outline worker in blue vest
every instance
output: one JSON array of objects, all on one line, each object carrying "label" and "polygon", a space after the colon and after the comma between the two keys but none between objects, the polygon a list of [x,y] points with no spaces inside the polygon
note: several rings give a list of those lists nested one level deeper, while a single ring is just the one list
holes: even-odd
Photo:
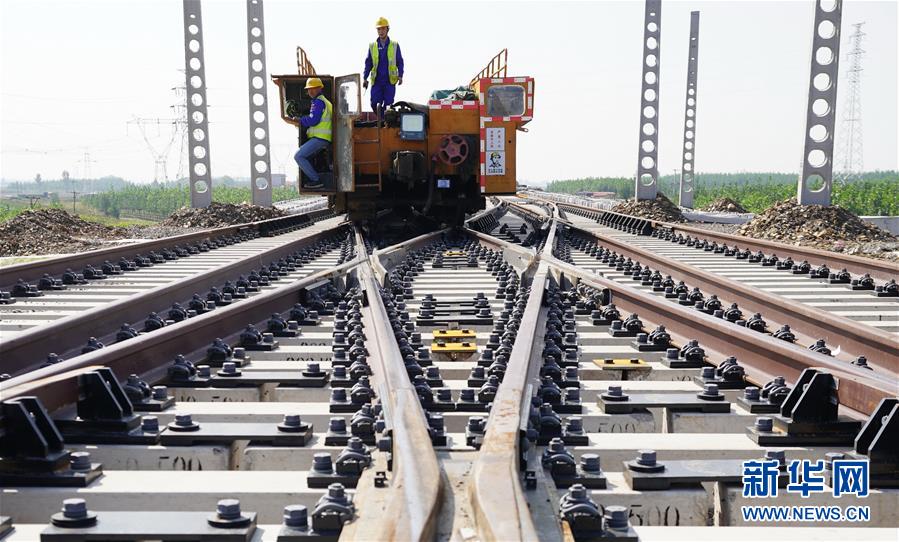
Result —
[{"label": "worker in blue vest", "polygon": [[386,107],[394,103],[396,84],[402,84],[404,71],[404,64],[399,44],[388,37],[389,23],[386,18],[380,17],[376,23],[378,39],[370,44],[363,74],[363,86],[367,89],[371,82],[371,102],[372,110],[383,112]]},{"label": "worker in blue vest", "polygon": [[305,87],[308,95],[312,100],[309,115],[299,118],[300,125],[306,129],[306,140],[295,154],[295,160],[307,179],[304,188],[316,189],[323,188],[319,173],[315,171],[309,159],[317,153],[328,147],[332,140],[332,104],[322,93],[324,89],[321,79],[317,77],[312,77],[307,80]]}]

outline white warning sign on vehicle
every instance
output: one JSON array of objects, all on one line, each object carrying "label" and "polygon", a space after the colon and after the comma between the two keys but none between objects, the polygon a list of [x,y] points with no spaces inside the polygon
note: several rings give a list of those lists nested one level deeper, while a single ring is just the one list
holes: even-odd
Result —
[{"label": "white warning sign on vehicle", "polygon": [[494,151],[504,151],[505,135],[505,127],[488,127],[486,130],[486,136],[485,149],[487,152]]},{"label": "white warning sign on vehicle", "polygon": [[506,171],[505,156],[506,155],[505,151],[499,150],[488,151],[486,153],[486,175],[505,175]]}]

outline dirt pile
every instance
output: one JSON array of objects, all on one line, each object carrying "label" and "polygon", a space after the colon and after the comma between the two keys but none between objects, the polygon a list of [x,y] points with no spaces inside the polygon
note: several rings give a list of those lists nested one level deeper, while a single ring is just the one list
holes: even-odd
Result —
[{"label": "dirt pile", "polygon": [[666,222],[684,222],[685,220],[678,206],[673,203],[663,194],[659,193],[655,200],[628,200],[621,203],[612,208],[613,212],[646,218]]},{"label": "dirt pile", "polygon": [[863,256],[894,260],[899,256],[899,239],[888,232],[862,220],[857,216],[838,206],[798,205],[797,200],[793,198],[773,205],[741,227],[737,234],[755,238],[773,240],[795,245],[808,246],[828,250]]},{"label": "dirt pile", "polygon": [[285,212],[274,207],[270,208],[246,204],[226,204],[215,202],[205,208],[182,208],[175,211],[159,225],[173,227],[212,228],[270,219],[285,216]]},{"label": "dirt pile", "polygon": [[48,208],[23,212],[12,219],[0,224],[0,256],[18,256],[76,252],[98,248],[110,240],[120,239],[127,236],[125,230],[83,220],[61,209]]},{"label": "dirt pile", "polygon": [[703,208],[702,211],[713,212],[748,213],[748,211],[740,205],[740,203],[730,198],[725,197],[723,198],[718,198]]}]

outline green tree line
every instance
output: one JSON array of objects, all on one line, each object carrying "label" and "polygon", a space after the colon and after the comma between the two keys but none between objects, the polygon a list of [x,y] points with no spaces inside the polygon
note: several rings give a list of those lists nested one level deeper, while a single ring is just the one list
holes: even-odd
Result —
[{"label": "green tree line", "polygon": [[[719,198],[728,197],[740,203],[743,207],[752,212],[760,212],[775,203],[796,196],[798,175],[781,173],[707,173],[697,175],[695,182],[696,191],[694,205],[700,208]],[[857,215],[899,215],[899,171],[874,171],[860,175],[858,179],[847,183],[834,183],[831,201]],[[592,192],[614,192],[618,198],[628,199],[634,197],[634,179],[619,177],[587,178],[551,181],[547,186],[547,191],[563,193]],[[659,178],[660,191],[673,201],[677,201],[679,178],[671,175]]]},{"label": "green tree line", "polygon": [[[157,215],[166,216],[179,208],[190,204],[190,192],[187,186],[138,185],[130,184],[118,190],[90,195],[84,198],[84,202],[95,208],[104,215],[118,218],[123,210],[137,210]],[[218,186],[213,188],[213,201],[234,204],[252,201],[252,196],[250,187]],[[296,189],[285,187],[275,187],[273,191],[273,201],[282,201],[298,197]]]}]

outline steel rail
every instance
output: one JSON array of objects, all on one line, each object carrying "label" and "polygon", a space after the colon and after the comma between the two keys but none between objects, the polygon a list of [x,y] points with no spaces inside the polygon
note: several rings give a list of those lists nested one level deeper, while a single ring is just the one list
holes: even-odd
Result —
[{"label": "steel rail", "polygon": [[518,212],[518,213],[526,215],[539,223],[544,224],[551,220],[551,216],[541,214],[518,203],[512,202],[507,202],[510,209]]},{"label": "steel rail", "polygon": [[77,376],[94,367],[109,366],[120,379],[134,373],[148,382],[156,382],[162,377],[174,356],[198,351],[207,347],[216,338],[223,338],[223,330],[236,330],[228,336],[236,337],[247,324],[265,321],[272,313],[286,311],[297,302],[299,293],[304,289],[324,280],[344,275],[362,261],[357,253],[356,258],[332,269],[324,270],[241,301],[163,328],[157,331],[18,376],[0,383],[0,395],[5,400],[23,396],[36,395],[48,410],[53,411],[76,402],[78,398]]},{"label": "steel rail", "polygon": [[421,405],[403,367],[396,364],[401,357],[379,295],[375,275],[365,253],[364,245],[357,234],[357,256],[354,260],[268,291],[244,301],[164,328],[156,332],[121,343],[0,383],[0,394],[5,400],[23,396],[37,396],[49,411],[61,410],[78,400],[77,377],[87,371],[101,367],[110,367],[117,376],[136,374],[151,382],[161,378],[174,355],[200,352],[225,329],[236,330],[225,338],[235,338],[246,323],[264,321],[271,313],[287,310],[297,301],[298,293],[304,288],[356,270],[373,315],[375,348],[382,355],[371,358],[384,378],[382,397],[393,441],[394,472],[387,504],[376,525],[366,524],[354,527],[350,538],[358,540],[429,540],[434,535],[441,491],[440,472],[428,433]]},{"label": "steel rail", "polygon": [[46,325],[33,328],[0,342],[0,355],[3,359],[2,368],[4,373],[15,374],[34,369],[42,364],[49,351],[63,353],[84,343],[88,336],[96,335],[98,329],[116,330],[123,322],[142,321],[149,312],[162,310],[173,302],[186,300],[193,294],[245,274],[264,263],[276,261],[282,257],[340,231],[343,225],[339,225],[334,228],[310,235],[211,270],[205,271],[149,290],[89,309],[79,314],[59,319]]},{"label": "steel rail", "polygon": [[735,302],[745,310],[761,313],[763,317],[784,324],[812,338],[825,338],[830,344],[839,344],[843,350],[856,355],[864,355],[895,375],[899,375],[899,340],[892,334],[839,315],[776,295],[723,276],[599,233],[572,226],[576,230],[596,239],[607,248],[635,261],[711,294],[715,294],[724,300]]},{"label": "steel rail", "polygon": [[868,416],[883,398],[896,396],[899,391],[899,383],[893,376],[859,368],[820,353],[810,351],[796,345],[741,327],[624,284],[589,273],[553,257],[550,261],[553,267],[569,278],[574,278],[590,286],[611,289],[615,305],[625,311],[639,314],[644,321],[662,322],[671,333],[697,340],[706,348],[719,352],[733,354],[746,369],[747,377],[756,384],[762,385],[776,376],[783,376],[789,383],[794,383],[805,368],[820,368],[834,375],[839,380],[839,396],[841,405]]},{"label": "steel rail", "polygon": [[[385,509],[383,522],[369,526],[360,523],[353,532],[353,539],[377,540],[390,539],[405,540],[422,538],[423,529],[406,533],[396,532],[395,510],[397,506],[405,507],[418,506],[421,511],[416,514],[420,518],[427,518],[428,523],[419,520],[418,524],[426,526],[428,530],[424,538],[433,538],[433,532],[439,517],[442,503],[430,499],[440,499],[440,485],[445,482],[439,462],[433,455],[435,463],[431,464],[432,456],[412,458],[419,464],[407,467],[406,476],[415,476],[416,484],[409,493],[393,496],[392,508]],[[445,229],[426,234],[386,248],[375,250],[369,259],[375,276],[383,280],[390,268],[402,262],[409,252],[425,246],[451,230]],[[533,251],[473,230],[465,228],[466,233],[487,244],[502,250],[505,260],[520,269],[526,269],[534,260]],[[414,389],[404,369],[395,363],[386,367],[383,374],[388,374],[391,370],[396,371],[396,379],[402,382],[403,394],[407,396],[407,406],[402,410],[416,412],[410,421],[416,424],[424,423],[424,415]],[[397,346],[392,337],[392,331],[388,330],[387,340],[393,353],[384,357],[384,361],[401,359]],[[409,525],[411,518],[401,518],[399,525]],[[382,316],[382,320],[387,323],[386,311]],[[425,447],[432,449],[429,438]],[[411,448],[420,454],[422,448]],[[364,530],[371,531],[368,535],[359,532]],[[416,414],[421,410],[421,418]],[[398,441],[393,447],[397,450]],[[439,483],[428,482],[435,480]]]},{"label": "steel rail", "polygon": [[432,242],[435,237],[451,232],[451,228],[447,228],[421,235],[403,242],[380,249],[375,249],[369,259],[378,277],[383,281],[387,271],[387,267],[393,267],[401,263],[409,251],[421,248]]},{"label": "steel rail", "polygon": [[508,202],[511,207],[529,215],[541,222],[546,222],[552,218],[552,213],[550,210],[549,214],[544,214],[524,206],[527,205],[531,205],[543,209],[542,205],[549,204],[549,202],[528,202],[524,204],[512,201]]},{"label": "steel rail", "polygon": [[487,203],[486,208],[471,216],[463,222],[466,225],[475,222],[480,219],[491,214],[496,214],[500,212],[504,207],[504,202],[501,202],[495,205],[491,203]]},{"label": "steel rail", "polygon": [[522,420],[526,420],[526,393],[532,358],[532,352],[537,333],[537,327],[548,269],[545,256],[551,253],[554,244],[556,222],[553,220],[541,255],[531,263],[537,267],[532,279],[530,293],[503,380],[497,391],[487,422],[487,429],[478,455],[472,469],[469,495],[480,540],[491,541],[514,540],[538,540],[539,536],[523,492],[519,464]]},{"label": "steel rail", "polygon": [[[358,264],[359,279],[372,314],[375,327],[370,335],[380,355],[372,356],[372,362],[378,366],[384,383],[380,397],[392,441],[393,476],[390,482],[390,493],[380,514],[375,518],[368,517],[355,526],[348,538],[352,540],[431,540],[436,532],[442,486],[441,470],[428,432],[425,416],[416,392],[401,361],[402,357],[379,292],[379,284],[372,262],[377,256],[373,255]],[[365,248],[357,229],[357,251],[365,255]]]},{"label": "steel rail", "polygon": [[[754,252],[759,250],[765,253],[775,253],[781,257],[788,256],[798,262],[806,260],[815,265],[826,264],[829,268],[837,270],[844,268],[855,274],[867,273],[876,279],[887,280],[899,277],[899,264],[868,258],[806,247],[799,247],[774,241],[764,240],[712,231],[676,223],[646,219],[655,228],[665,228],[688,235],[732,246],[736,245]],[[595,213],[606,213],[621,214],[568,203],[557,203],[562,208],[569,207]]]},{"label": "steel rail", "polygon": [[123,245],[7,266],[0,267],[0,288],[8,288],[20,278],[34,280],[46,274],[53,276],[60,275],[68,268],[79,270],[90,263],[97,266],[106,260],[116,262],[122,258],[132,258],[136,255],[173,247],[177,245],[193,244],[210,238],[237,234],[250,229],[276,229],[283,226],[313,222],[331,213],[327,208],[303,214],[289,215],[260,221],[203,230],[202,231]]}]

